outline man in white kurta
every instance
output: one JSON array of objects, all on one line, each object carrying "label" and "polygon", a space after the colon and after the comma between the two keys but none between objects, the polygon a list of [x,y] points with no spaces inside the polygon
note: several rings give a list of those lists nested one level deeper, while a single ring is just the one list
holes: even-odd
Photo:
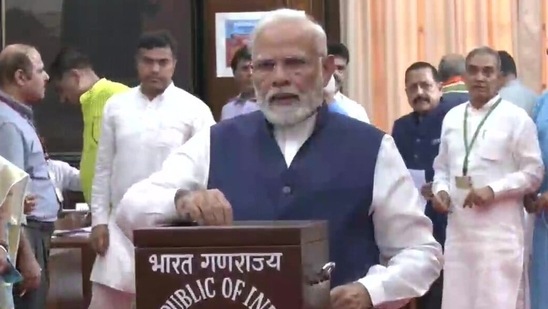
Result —
[{"label": "man in white kurta", "polygon": [[115,95],[106,103],[103,117],[102,134],[99,142],[98,155],[92,191],[91,209],[92,215],[92,245],[98,254],[90,277],[93,284],[90,308],[97,309],[128,309],[132,306],[135,288],[134,284],[133,245],[121,232],[111,216],[127,189],[133,184],[147,177],[154,172],[159,170],[166,157],[176,148],[180,146],[199,131],[212,125],[214,121],[211,111],[205,103],[187,92],[175,86],[171,80],[175,66],[174,44],[170,36],[165,33],[144,34],[139,42],[137,56],[137,66],[141,85],[126,92]]},{"label": "man in white kurta", "polygon": [[465,81],[470,91],[470,101],[451,109],[444,118],[439,154],[434,162],[434,206],[436,210],[449,213],[445,249],[443,309],[506,309],[524,308],[523,300],[519,298],[524,270],[524,253],[523,196],[537,189],[543,177],[543,166],[535,126],[526,112],[511,103],[500,98],[496,84],[500,68],[500,60],[496,51],[486,47],[473,50],[467,57]]}]

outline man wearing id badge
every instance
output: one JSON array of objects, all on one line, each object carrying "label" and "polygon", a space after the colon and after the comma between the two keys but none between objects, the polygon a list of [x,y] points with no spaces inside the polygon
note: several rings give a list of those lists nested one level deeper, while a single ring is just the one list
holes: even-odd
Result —
[{"label": "man wearing id badge", "polygon": [[443,121],[439,153],[434,161],[433,208],[442,213],[449,213],[445,246],[445,259],[442,309],[468,308],[479,309],[487,308],[508,309],[525,308],[524,291],[524,256],[525,236],[523,210],[523,195],[536,191],[539,186],[544,172],[535,125],[525,111],[509,102],[500,98],[497,83],[500,73],[500,59],[496,51],[488,47],[473,49],[466,57],[466,72],[464,80],[469,90],[470,101],[449,111]]}]

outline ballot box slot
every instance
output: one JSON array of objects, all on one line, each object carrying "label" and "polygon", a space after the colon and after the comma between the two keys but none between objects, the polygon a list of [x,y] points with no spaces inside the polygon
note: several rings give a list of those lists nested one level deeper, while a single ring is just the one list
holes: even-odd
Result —
[{"label": "ballot box slot", "polygon": [[[268,221],[264,222],[260,221],[239,221],[230,226],[199,226],[188,223],[190,226],[161,226],[152,228],[138,229],[134,230],[134,243],[136,247],[171,247],[178,246],[189,247],[212,246],[232,246],[255,245],[294,245],[321,240],[327,238],[327,223],[322,221]],[[271,234],[275,231],[275,237]]]}]

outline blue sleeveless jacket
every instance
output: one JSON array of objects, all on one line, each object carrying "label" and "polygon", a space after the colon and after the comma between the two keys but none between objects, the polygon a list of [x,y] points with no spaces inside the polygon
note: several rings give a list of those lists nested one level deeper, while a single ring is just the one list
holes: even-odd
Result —
[{"label": "blue sleeveless jacket", "polygon": [[300,149],[288,168],[272,132],[272,127],[259,111],[221,122],[211,128],[210,170],[208,188],[221,190],[231,204],[235,220],[324,220],[328,222],[329,234],[330,260],[335,262],[337,266],[332,276],[332,287],[357,280],[365,276],[369,268],[379,262],[379,251],[375,241],[373,221],[368,212],[371,204],[377,155],[384,133],[372,126],[346,116],[330,112],[324,107],[319,110],[315,128],[311,136]]}]

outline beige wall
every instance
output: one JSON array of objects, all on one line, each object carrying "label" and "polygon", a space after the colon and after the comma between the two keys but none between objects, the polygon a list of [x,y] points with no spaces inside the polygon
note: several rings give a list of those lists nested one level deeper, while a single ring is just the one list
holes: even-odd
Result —
[{"label": "beige wall", "polygon": [[545,24],[548,16],[548,4],[543,0],[341,0],[341,21],[342,41],[349,47],[351,60],[349,67],[347,89],[349,96],[365,106],[375,125],[390,132],[393,121],[411,110],[405,98],[403,78],[405,69],[414,61],[427,61],[437,66],[440,58],[446,53],[455,52],[465,54],[473,48],[484,45],[509,51],[516,60],[520,77],[526,84],[538,91],[542,90],[548,79]]}]

